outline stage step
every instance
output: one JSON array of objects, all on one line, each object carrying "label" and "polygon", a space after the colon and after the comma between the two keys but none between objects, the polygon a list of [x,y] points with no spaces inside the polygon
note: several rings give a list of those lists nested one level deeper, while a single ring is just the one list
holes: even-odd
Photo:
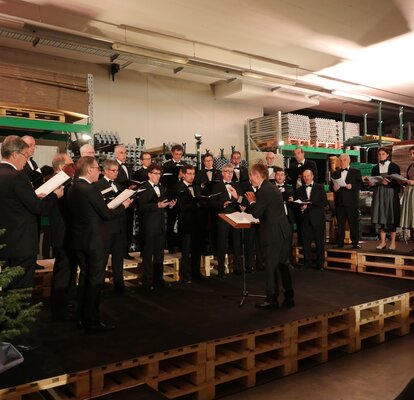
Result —
[{"label": "stage step", "polygon": [[94,400],[135,400],[139,399],[152,400],[164,400],[169,399],[156,390],[152,388],[146,384],[143,384],[138,386],[112,393],[101,396],[95,397]]},{"label": "stage step", "polygon": [[410,256],[395,254],[369,253],[364,253],[360,252],[358,255],[358,267],[357,269],[359,273],[387,276],[399,278],[414,279],[414,256]]},{"label": "stage step", "polygon": [[353,250],[335,249],[327,249],[325,252],[325,264],[324,268],[334,270],[346,270],[352,272],[357,272],[357,265],[358,261],[357,256],[357,252]]}]

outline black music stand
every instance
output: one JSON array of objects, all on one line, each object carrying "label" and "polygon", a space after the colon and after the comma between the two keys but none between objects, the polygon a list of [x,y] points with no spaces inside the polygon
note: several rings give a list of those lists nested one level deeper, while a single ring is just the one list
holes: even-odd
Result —
[{"label": "black music stand", "polygon": [[[243,287],[242,292],[241,299],[238,305],[242,307],[246,298],[248,297],[261,298],[266,298],[266,295],[251,294],[247,289],[246,278],[245,263],[244,254],[244,235],[242,235],[242,246],[243,260],[242,271]],[[251,223],[237,222],[232,219],[226,214],[221,213],[217,215],[234,228],[237,229],[251,229],[253,224]],[[230,297],[229,295],[224,297]]]}]

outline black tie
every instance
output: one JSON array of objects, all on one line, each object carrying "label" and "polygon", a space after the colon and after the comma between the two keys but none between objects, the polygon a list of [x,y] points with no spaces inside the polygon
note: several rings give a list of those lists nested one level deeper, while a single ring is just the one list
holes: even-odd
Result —
[{"label": "black tie", "polygon": [[312,189],[312,184],[308,184],[308,185],[305,186],[307,187],[311,187]]},{"label": "black tie", "polygon": [[341,169],[341,172],[346,171],[348,171],[348,168],[343,168],[345,169]]},{"label": "black tie", "polygon": [[302,167],[303,165],[303,163],[298,163],[298,167]]},{"label": "black tie", "polygon": [[113,180],[109,180],[110,185],[111,185],[115,182]]},{"label": "black tie", "polygon": [[382,165],[384,165],[387,160],[382,161],[382,160],[378,162]]},{"label": "black tie", "polygon": [[231,186],[231,183],[227,182],[225,182],[226,187],[227,186]]},{"label": "black tie", "polygon": [[234,167],[234,170],[239,170],[241,168],[239,167]]},{"label": "black tie", "polygon": [[284,185],[278,185],[278,187],[279,189],[284,188]]},{"label": "black tie", "polygon": [[190,188],[194,187],[191,185],[186,186],[189,188]]}]

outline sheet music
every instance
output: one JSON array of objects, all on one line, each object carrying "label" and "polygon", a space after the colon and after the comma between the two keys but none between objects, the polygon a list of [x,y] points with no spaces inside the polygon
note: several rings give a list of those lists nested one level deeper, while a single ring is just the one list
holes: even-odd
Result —
[{"label": "sheet music", "polygon": [[346,185],[345,179],[343,179],[342,177],[337,179],[332,179],[332,180],[335,186],[336,185],[337,185],[341,187],[346,187],[347,183]]},{"label": "sheet music", "polygon": [[260,219],[254,218],[252,214],[247,213],[243,212],[233,212],[235,213],[226,214],[226,216],[230,218],[232,220],[237,223],[251,223],[256,224],[260,223]]},{"label": "sheet music", "polygon": [[61,186],[67,181],[71,179],[64,171],[61,171],[55,175],[50,179],[38,188],[35,191],[36,195],[43,194],[48,195]]},{"label": "sheet music", "polygon": [[110,202],[108,204],[108,208],[110,209],[114,209],[121,205],[124,201],[128,199],[136,193],[139,192],[136,190],[126,189],[123,191],[116,197]]}]

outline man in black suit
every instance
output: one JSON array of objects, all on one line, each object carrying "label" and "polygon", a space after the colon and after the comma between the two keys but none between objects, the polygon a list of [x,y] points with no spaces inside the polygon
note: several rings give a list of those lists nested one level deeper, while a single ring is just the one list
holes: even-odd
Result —
[{"label": "man in black suit", "polygon": [[279,190],[282,194],[284,202],[285,210],[288,217],[289,222],[291,225],[292,229],[295,222],[294,213],[294,202],[293,204],[294,196],[294,191],[292,186],[286,183],[286,178],[285,171],[280,167],[274,166],[275,185]]},{"label": "man in black suit", "polygon": [[294,306],[294,293],[289,268],[289,253],[290,249],[289,244],[291,239],[292,231],[285,212],[283,198],[279,190],[274,187],[268,180],[268,171],[265,165],[261,164],[254,164],[250,170],[250,180],[253,186],[257,188],[256,193],[250,192],[246,193],[246,197],[250,205],[249,210],[253,216],[260,220],[260,236],[265,265],[266,277],[266,298],[264,302],[256,304],[256,307],[262,309],[274,309],[279,307],[278,300],[279,289],[277,269],[281,276],[285,298],[282,306],[289,308]]},{"label": "man in black suit", "polygon": [[[292,185],[296,196],[297,191],[304,183],[302,175],[305,170],[311,170],[313,174],[314,180],[317,181],[318,175],[317,167],[315,162],[311,160],[305,158],[305,153],[301,147],[297,147],[294,151],[294,160],[291,160],[289,167],[286,171],[286,182],[291,185]],[[297,238],[298,244],[302,245],[302,214],[299,208],[295,208],[294,211],[295,219],[297,230]]]},{"label": "man in black suit", "polygon": [[240,183],[248,181],[249,177],[249,174],[247,168],[241,165],[241,155],[240,151],[233,151],[231,154],[230,162],[233,168],[233,174],[232,181]]},{"label": "man in black suit", "polygon": [[31,182],[35,190],[39,187],[44,183],[44,179],[41,171],[37,164],[33,158],[36,147],[35,139],[32,136],[26,135],[22,137],[22,138],[28,146],[28,153],[29,157],[24,167],[24,172],[28,175]]},{"label": "man in black suit", "polygon": [[140,155],[140,160],[141,166],[134,174],[134,180],[140,182],[148,181],[148,167],[151,165],[152,161],[152,157],[150,153],[146,152],[142,152]]},{"label": "man in black suit", "polygon": [[[210,196],[212,193],[213,186],[223,178],[221,172],[213,166],[214,161],[213,154],[207,153],[202,156],[202,168],[196,172],[196,176],[194,180],[194,185],[200,187],[202,195],[206,196]],[[208,199],[200,203],[201,223],[200,227],[201,231],[200,239],[202,251],[210,253],[212,248],[214,231],[215,231],[214,220],[212,213],[208,206]]]},{"label": "man in black suit", "polygon": [[[71,295],[75,292],[76,288],[77,263],[73,253],[68,247],[68,242],[72,239],[67,237],[66,230],[70,216],[66,196],[68,186],[66,186],[64,196],[58,200],[58,205],[50,210],[49,216],[51,243],[54,259],[55,257],[51,287],[51,296],[50,301],[52,318],[56,320],[68,320],[72,319],[70,312],[68,307]],[[59,153],[53,158],[52,163],[53,170],[56,174],[63,171],[72,178],[75,173],[75,167],[71,158],[65,153]]]},{"label": "man in black suit", "polygon": [[104,275],[105,255],[103,251],[104,245],[104,221],[116,218],[123,214],[132,201],[129,199],[112,211],[108,208],[98,188],[92,184],[98,180],[100,169],[94,157],[87,156],[79,159],[77,165],[79,176],[68,189],[67,198],[71,218],[68,227],[68,234],[71,239],[70,246],[75,252],[77,262],[80,268],[80,273],[78,291],[78,302],[79,320],[86,333],[99,333],[114,328],[104,324],[100,319],[99,307],[101,291],[104,283]]},{"label": "man in black suit", "polygon": [[[126,215],[125,212],[113,219],[104,221],[104,263],[103,267],[105,270],[110,253],[111,255],[112,271],[114,290],[120,292],[125,290],[123,271],[123,266],[125,243]],[[114,160],[106,160],[102,162],[103,177],[94,184],[101,193],[109,189],[111,190],[103,195],[108,202],[116,197],[123,189],[116,181],[119,169],[119,164]]]},{"label": "man in black suit", "polygon": [[[119,170],[118,175],[115,181],[124,189],[128,188],[133,189],[137,189],[136,185],[130,183],[131,178],[132,180],[132,170],[129,165],[126,164],[126,148],[124,144],[120,144],[114,147],[114,152],[115,158],[119,166]],[[131,244],[133,235],[134,215],[134,207],[129,207],[126,211],[126,223],[125,234],[124,257],[126,259],[131,260],[135,259],[129,255],[129,251]]]},{"label": "man in black suit", "polygon": [[314,180],[317,181],[318,177],[318,173],[316,164],[313,160],[305,159],[305,155],[304,151],[301,147],[297,147],[294,151],[294,160],[291,160],[287,174],[286,181],[293,186],[294,189],[296,190],[304,184],[302,175],[305,170],[311,170],[313,174]]},{"label": "man in black suit", "polygon": [[305,184],[297,190],[297,198],[305,203],[300,205],[300,209],[302,216],[302,233],[303,241],[304,263],[305,268],[312,268],[312,249],[311,247],[312,241],[315,241],[316,249],[316,269],[323,270],[324,260],[325,238],[325,208],[328,203],[326,194],[323,185],[314,182],[314,177],[311,170],[306,170],[301,174]]},{"label": "man in black suit", "polygon": [[[217,194],[210,200],[210,206],[216,214],[223,213],[227,214],[240,211],[240,205],[243,201],[241,190],[237,182],[232,182],[233,172],[233,168],[232,164],[225,164],[222,169],[222,180],[214,185],[212,194]],[[216,243],[218,262],[218,277],[223,279],[225,272],[225,255],[228,247],[229,235],[231,235],[233,250],[233,269],[235,274],[242,274],[242,260],[241,255],[242,251],[241,236],[241,230],[233,228],[224,220],[217,216],[216,221],[217,228]]]},{"label": "man in black suit", "polygon": [[139,198],[138,202],[138,206],[140,217],[140,225],[143,236],[142,240],[143,244],[141,253],[143,261],[142,266],[142,284],[145,289],[152,290],[155,286],[162,287],[166,285],[163,277],[164,246],[165,242],[165,211],[166,207],[174,207],[177,201],[165,199],[166,189],[159,184],[162,168],[153,164],[148,169],[149,180],[139,188],[146,189]]},{"label": "man in black suit", "polygon": [[276,166],[274,165],[276,157],[274,153],[272,152],[267,152],[265,157],[266,161],[266,167],[268,168],[269,180],[273,183],[275,179],[274,176]]},{"label": "man in black suit", "polygon": [[182,180],[177,185],[174,190],[177,194],[178,224],[178,234],[180,241],[182,254],[180,268],[180,280],[185,283],[191,283],[192,280],[200,280],[202,277],[200,270],[200,264],[201,244],[200,240],[201,234],[201,219],[200,206],[199,202],[201,193],[201,189],[193,183],[195,176],[195,167],[187,165],[182,168]]},{"label": "man in black suit", "polygon": [[1,239],[5,246],[0,249],[0,259],[5,261],[5,267],[21,266],[24,270],[24,275],[14,279],[7,289],[32,288],[38,250],[38,233],[37,216],[46,214],[57,203],[57,199],[63,196],[63,187],[57,189],[47,197],[37,196],[27,176],[22,170],[29,157],[28,146],[20,137],[10,135],[3,141],[1,149],[2,160],[0,164],[0,228],[6,230]]},{"label": "man in black suit", "polygon": [[[178,144],[171,146],[171,154],[172,158],[163,164],[163,175],[161,179],[161,183],[167,190],[171,190],[179,182],[180,178],[181,169],[185,164],[182,160],[184,150],[182,146]],[[177,208],[167,208],[167,225],[166,240],[168,249],[170,253],[175,253],[178,248],[178,238],[174,228],[177,221]]]},{"label": "man in black suit", "polygon": [[80,157],[91,156],[89,157],[94,157],[95,155],[94,147],[91,144],[87,143],[83,145],[79,148]]},{"label": "man in black suit", "polygon": [[360,248],[359,241],[359,195],[363,184],[362,179],[361,172],[357,169],[350,167],[350,159],[349,155],[344,153],[339,156],[340,169],[336,171],[332,174],[332,180],[330,186],[330,190],[334,192],[335,200],[335,212],[338,224],[337,243],[337,248],[343,248],[344,244],[346,220],[349,224],[352,247],[356,249]]}]

